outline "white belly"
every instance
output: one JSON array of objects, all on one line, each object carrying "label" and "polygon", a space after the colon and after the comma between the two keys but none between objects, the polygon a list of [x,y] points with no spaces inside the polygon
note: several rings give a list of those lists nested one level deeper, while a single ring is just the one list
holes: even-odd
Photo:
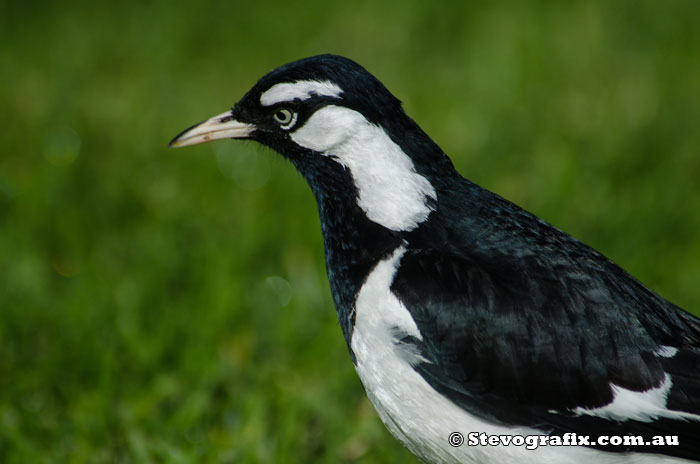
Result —
[{"label": "white belly", "polygon": [[355,308],[355,324],[351,341],[351,346],[356,358],[356,369],[368,396],[388,430],[416,456],[429,463],[464,463],[479,464],[494,463],[545,464],[604,463],[615,464],[688,462],[656,455],[607,453],[583,447],[562,446],[556,447],[542,447],[531,451],[522,446],[470,446],[465,442],[460,448],[449,445],[448,438],[451,433],[460,432],[466,440],[469,433],[475,432],[493,435],[534,435],[543,433],[534,429],[519,427],[510,428],[487,423],[459,408],[432,388],[410,365],[421,359],[419,355],[397,345],[393,335],[397,330],[423,339],[407,308],[390,292],[391,283],[405,249],[402,245],[388,258],[380,262],[369,275],[358,296]]}]

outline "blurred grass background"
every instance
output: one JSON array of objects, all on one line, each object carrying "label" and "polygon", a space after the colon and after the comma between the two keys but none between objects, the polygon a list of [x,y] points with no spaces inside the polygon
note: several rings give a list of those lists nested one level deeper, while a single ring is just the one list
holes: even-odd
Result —
[{"label": "blurred grass background", "polygon": [[165,148],[170,138],[189,125],[227,109],[265,72],[286,62],[326,51],[351,56],[375,74],[403,101],[409,114],[445,149],[465,176],[505,196],[600,250],[670,300],[698,314],[700,310],[700,27],[700,3],[694,1],[482,2],[213,2],[128,0],[123,2],[2,2],[0,12],[0,424],[0,463],[84,462],[325,462],[400,463],[413,459],[383,428],[363,393],[344,344],[328,290],[318,220],[312,194],[291,167],[270,151],[248,143],[219,142],[178,151]]}]

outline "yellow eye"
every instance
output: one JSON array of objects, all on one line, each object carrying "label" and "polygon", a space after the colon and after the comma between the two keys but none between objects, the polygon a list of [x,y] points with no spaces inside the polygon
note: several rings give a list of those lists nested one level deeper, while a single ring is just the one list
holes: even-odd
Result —
[{"label": "yellow eye", "polygon": [[273,118],[284,128],[289,128],[296,120],[296,113],[293,112],[287,109],[279,109],[273,114]]}]

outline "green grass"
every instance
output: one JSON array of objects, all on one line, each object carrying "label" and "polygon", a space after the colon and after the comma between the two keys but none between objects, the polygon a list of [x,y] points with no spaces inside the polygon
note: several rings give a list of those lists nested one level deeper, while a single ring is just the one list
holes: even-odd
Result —
[{"label": "green grass", "polygon": [[63,3],[4,2],[0,8],[0,394],[0,463],[48,462],[327,462],[398,463],[413,459],[380,424],[355,375],[332,307],[323,261],[320,233],[313,197],[293,168],[274,154],[253,144],[222,142],[178,151],[165,148],[171,137],[189,125],[229,108],[263,73],[287,61],[323,52],[342,53],[362,63],[404,101],[407,110],[453,159],[464,175],[512,200],[605,253],[666,298],[698,314],[700,310],[700,27],[700,3],[689,0],[471,3],[383,2],[175,2]]}]

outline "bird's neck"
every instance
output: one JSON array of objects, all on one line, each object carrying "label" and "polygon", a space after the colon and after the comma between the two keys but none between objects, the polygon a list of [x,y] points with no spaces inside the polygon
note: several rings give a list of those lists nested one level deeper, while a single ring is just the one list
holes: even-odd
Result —
[{"label": "bird's neck", "polygon": [[403,234],[388,229],[370,220],[357,203],[357,191],[353,184],[349,171],[334,161],[326,158],[318,160],[309,169],[310,163],[295,163],[308,182],[316,198],[319,212],[324,244],[327,272],[341,327],[347,342],[350,343],[354,321],[353,308],[356,296],[366,277],[378,262],[403,243]]},{"label": "bird's neck", "polygon": [[[320,216],[325,248],[327,270],[332,292],[346,340],[350,344],[354,320],[352,310],[357,295],[367,276],[378,263],[406,241],[407,237],[416,235],[437,207],[437,187],[441,186],[442,179],[458,176],[449,160],[440,149],[413,121],[402,113],[398,113],[392,123],[378,124],[370,123],[358,112],[346,108],[328,107],[314,113],[317,120],[311,120],[293,135],[296,145],[305,148],[285,153],[306,179],[316,198]],[[391,134],[412,134],[409,143]]]}]

